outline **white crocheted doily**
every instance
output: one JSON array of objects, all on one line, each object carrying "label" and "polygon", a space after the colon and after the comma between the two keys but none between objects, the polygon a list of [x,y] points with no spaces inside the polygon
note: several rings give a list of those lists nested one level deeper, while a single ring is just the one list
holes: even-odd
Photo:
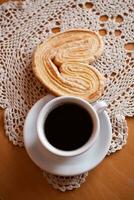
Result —
[{"label": "white crocheted doily", "polygon": [[[23,146],[23,137],[22,130],[27,112],[36,101],[46,94],[46,90],[37,80],[32,73],[31,60],[32,53],[37,44],[43,41],[48,36],[56,32],[74,28],[87,28],[93,31],[96,31],[103,35],[103,38],[105,46],[104,52],[100,59],[93,63],[96,68],[103,73],[106,79],[106,85],[104,93],[101,99],[103,99],[109,104],[108,111],[112,123],[113,133],[113,139],[108,154],[120,149],[126,144],[127,134],[127,125],[125,120],[125,116],[133,116],[134,112],[134,47],[132,51],[129,47],[134,45],[134,29],[133,25],[134,13],[134,9],[133,0],[106,0],[108,1],[98,0],[87,1],[81,0],[27,0],[23,1],[3,3],[0,7],[0,62],[0,106],[5,109],[5,114],[4,118],[6,134],[13,143],[15,145]],[[86,175],[80,175],[75,179],[67,178],[71,180],[69,188],[66,184],[70,183],[66,181],[61,181],[63,186],[59,188],[58,181],[60,180],[51,175],[47,176],[51,183],[56,188],[63,190],[70,188],[74,188],[81,184],[84,176]],[[76,185],[72,186],[75,181]]]}]

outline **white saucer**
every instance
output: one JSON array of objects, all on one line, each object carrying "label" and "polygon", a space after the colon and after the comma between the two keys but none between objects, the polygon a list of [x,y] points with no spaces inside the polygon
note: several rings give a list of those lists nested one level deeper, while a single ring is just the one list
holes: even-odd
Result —
[{"label": "white saucer", "polygon": [[52,154],[45,151],[37,136],[36,125],[37,116],[44,105],[49,101],[55,97],[51,95],[47,95],[41,99],[32,107],[27,116],[25,121],[24,128],[24,142],[26,150],[32,161],[42,169],[50,173],[63,176],[70,176],[77,175],[83,173],[92,169],[96,166],[103,160],[107,153],[109,149],[111,143],[112,135],[112,130],[110,121],[106,111],[102,112],[99,116],[100,122],[100,133],[98,138],[96,142],[89,150],[82,154],[74,157],[68,158],[57,157],[57,156]]}]

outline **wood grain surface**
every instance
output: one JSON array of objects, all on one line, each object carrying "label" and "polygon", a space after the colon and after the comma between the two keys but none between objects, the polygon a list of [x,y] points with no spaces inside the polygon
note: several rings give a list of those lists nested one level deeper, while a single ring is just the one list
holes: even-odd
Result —
[{"label": "wood grain surface", "polygon": [[[4,112],[1,108],[0,113],[0,200],[70,200],[110,200],[134,200],[134,118],[127,118],[128,125],[129,129],[129,135],[127,145],[124,146],[122,150],[115,153],[111,155],[106,157],[102,163],[90,172],[84,184],[82,184],[80,188],[72,191],[63,193],[52,188],[47,182],[43,176],[41,170],[31,161],[26,152],[24,148],[20,148],[12,145],[12,144],[8,139],[4,132],[4,128],[3,119]],[[6,2],[2,0],[0,3]]]},{"label": "wood grain surface", "polygon": [[90,172],[84,184],[82,184],[80,188],[70,192],[63,193],[56,190],[51,187],[47,182],[43,176],[41,170],[31,161],[26,152],[24,148],[20,148],[12,145],[12,143],[8,141],[8,139],[4,132],[3,115],[4,111],[1,110],[0,113],[0,200],[38,200],[66,200],[70,199],[75,200],[82,200],[80,199],[89,200],[133,200],[134,198],[134,136],[133,132],[134,128],[134,118],[128,118],[129,135],[127,144],[122,150],[117,152],[112,155],[106,157],[101,164]]}]

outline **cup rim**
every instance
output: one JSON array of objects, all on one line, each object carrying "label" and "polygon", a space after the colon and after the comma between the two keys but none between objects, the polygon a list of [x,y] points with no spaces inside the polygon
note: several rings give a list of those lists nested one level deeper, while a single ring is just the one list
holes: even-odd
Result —
[{"label": "cup rim", "polygon": [[[90,103],[83,99],[79,97],[69,96],[59,96],[61,97],[57,97],[51,100],[43,107],[39,113],[37,120],[37,134],[40,141],[44,148],[46,149],[53,154],[54,154],[58,156],[62,156],[66,157],[71,156],[76,156],[83,153],[89,149],[95,142],[99,134],[100,126],[99,119],[98,115],[96,111]],[[49,142],[46,137],[43,129],[45,121],[48,115],[52,110],[60,105],[61,105],[65,103],[74,103],[81,106],[89,113],[92,118],[93,124],[93,130],[91,136],[87,142],[83,145],[77,149],[68,151],[62,150],[55,147],[51,144]]]}]

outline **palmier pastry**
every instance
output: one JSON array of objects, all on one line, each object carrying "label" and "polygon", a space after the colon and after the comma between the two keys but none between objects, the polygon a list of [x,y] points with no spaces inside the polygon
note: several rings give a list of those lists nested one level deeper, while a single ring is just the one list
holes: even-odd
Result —
[{"label": "palmier pastry", "polygon": [[94,32],[87,30],[83,30],[79,29],[77,30],[71,30],[57,34],[45,40],[42,44],[38,45],[34,53],[33,58],[33,70],[38,79],[52,92],[56,95],[67,95],[78,96],[82,98],[86,99],[91,102],[94,101],[100,97],[103,91],[104,85],[104,79],[102,75],[98,70],[88,64],[93,61],[102,54],[103,48],[103,43],[99,35]]}]

